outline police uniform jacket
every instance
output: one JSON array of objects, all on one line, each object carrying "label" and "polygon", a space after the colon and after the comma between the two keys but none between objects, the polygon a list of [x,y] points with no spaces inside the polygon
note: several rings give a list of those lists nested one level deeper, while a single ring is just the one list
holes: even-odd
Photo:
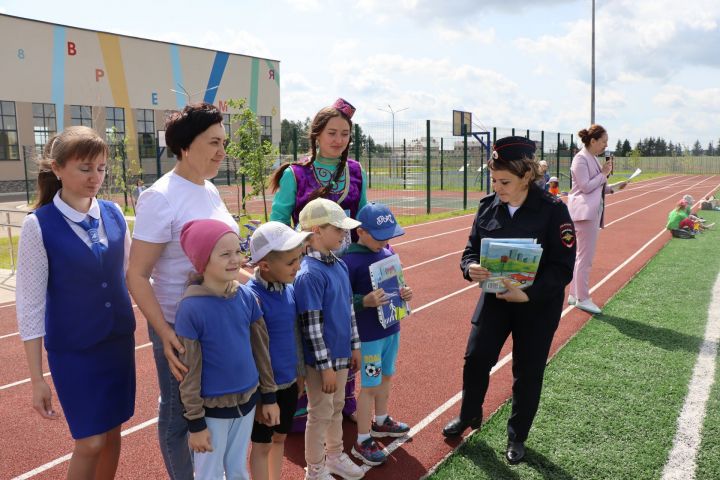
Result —
[{"label": "police uniform jacket", "polygon": [[523,290],[529,298],[529,303],[512,303],[497,299],[494,294],[482,294],[472,321],[476,324],[484,306],[499,308],[520,309],[538,314],[556,312],[558,321],[564,298],[564,289],[572,279],[576,253],[576,242],[574,226],[566,206],[561,200],[542,190],[532,183],[525,201],[519,209],[511,216],[507,205],[495,194],[488,195],[481,200],[460,265],[465,279],[470,280],[468,269],[471,264],[479,263],[480,244],[483,238],[535,238],[542,247],[543,251],[536,276],[532,285]]}]

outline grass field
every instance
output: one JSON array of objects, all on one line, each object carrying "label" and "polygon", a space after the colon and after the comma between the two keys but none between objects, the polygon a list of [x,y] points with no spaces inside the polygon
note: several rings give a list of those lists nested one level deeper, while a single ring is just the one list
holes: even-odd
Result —
[{"label": "grass field", "polygon": [[[505,405],[429,478],[435,479],[660,479],[674,438],[677,419],[688,389],[688,384],[704,333],[712,287],[720,269],[720,256],[717,248],[720,232],[712,230],[693,240],[673,240],[621,291],[605,306],[603,314],[592,318],[585,327],[549,364],[539,412],[527,443],[527,461],[510,467],[504,459],[509,403]],[[720,474],[720,386],[716,383],[708,408],[696,479],[717,479]],[[719,212],[701,212],[710,221],[720,221]]]},{"label": "grass field", "polygon": [[[476,211],[474,210],[460,210],[433,214],[413,215],[397,215],[396,217],[399,223],[404,226],[409,226],[414,224],[454,217],[473,213]],[[9,243],[9,239],[6,237],[0,239],[0,269],[10,269],[11,267]],[[263,215],[248,215],[242,217],[239,222],[243,235],[247,235],[247,229],[242,225],[252,218],[261,218]],[[17,258],[17,252],[19,237],[15,236],[12,239],[15,258]],[[131,219],[128,223],[130,229],[132,230],[134,223]]]}]

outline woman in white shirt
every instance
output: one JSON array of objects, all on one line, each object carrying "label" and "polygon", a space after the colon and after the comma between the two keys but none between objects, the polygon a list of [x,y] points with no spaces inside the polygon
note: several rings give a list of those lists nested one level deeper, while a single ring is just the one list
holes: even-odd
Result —
[{"label": "woman in white shirt", "polygon": [[176,353],[184,351],[174,331],[175,313],[193,266],[180,247],[180,233],[185,223],[191,220],[212,218],[226,223],[237,233],[238,226],[224,204],[216,187],[208,180],[215,177],[225,157],[224,143],[226,138],[221,111],[211,104],[199,103],[186,106],[181,112],[175,112],[167,119],[165,137],[168,147],[178,157],[174,169],[163,176],[139,196],[127,280],[130,292],[149,323],[149,332],[153,347],[161,394],[158,425],[160,447],[170,479],[193,479],[193,468],[187,440],[187,427],[178,390],[179,382],[187,371]]}]

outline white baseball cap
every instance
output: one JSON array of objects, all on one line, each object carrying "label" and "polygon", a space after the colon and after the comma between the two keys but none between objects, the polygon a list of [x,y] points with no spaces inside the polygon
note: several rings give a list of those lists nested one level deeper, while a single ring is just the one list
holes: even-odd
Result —
[{"label": "white baseball cap", "polygon": [[348,217],[338,203],[322,198],[318,198],[308,203],[301,211],[299,215],[299,223],[303,229],[309,228],[313,226],[320,226],[328,224],[347,230],[353,229],[361,225],[361,222],[355,220]]},{"label": "white baseball cap", "polygon": [[297,232],[283,223],[275,221],[270,221],[259,226],[255,231],[250,238],[250,243],[251,261],[256,264],[272,251],[278,251],[282,252],[291,250],[301,245],[312,232]]},{"label": "white baseball cap", "polygon": [[548,181],[549,182],[558,182],[559,184],[558,178],[554,176],[551,176]]}]

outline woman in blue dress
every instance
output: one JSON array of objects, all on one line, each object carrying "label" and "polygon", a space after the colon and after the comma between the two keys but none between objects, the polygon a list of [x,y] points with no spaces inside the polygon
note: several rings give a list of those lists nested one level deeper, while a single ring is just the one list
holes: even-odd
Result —
[{"label": "woman in blue dress", "polygon": [[60,416],[53,408],[51,389],[45,380],[42,364],[42,345],[43,339],[54,386],[75,444],[69,467],[68,479],[109,479],[114,477],[119,459],[121,440],[121,424],[132,417],[135,403],[134,316],[125,281],[125,274],[130,238],[123,214],[115,203],[95,199],[105,177],[108,147],[95,131],[87,127],[71,127],[49,140],[40,163],[37,209],[25,218],[19,243],[17,285],[17,313],[20,335],[24,343],[31,378],[33,407],[45,418],[56,419]]}]

